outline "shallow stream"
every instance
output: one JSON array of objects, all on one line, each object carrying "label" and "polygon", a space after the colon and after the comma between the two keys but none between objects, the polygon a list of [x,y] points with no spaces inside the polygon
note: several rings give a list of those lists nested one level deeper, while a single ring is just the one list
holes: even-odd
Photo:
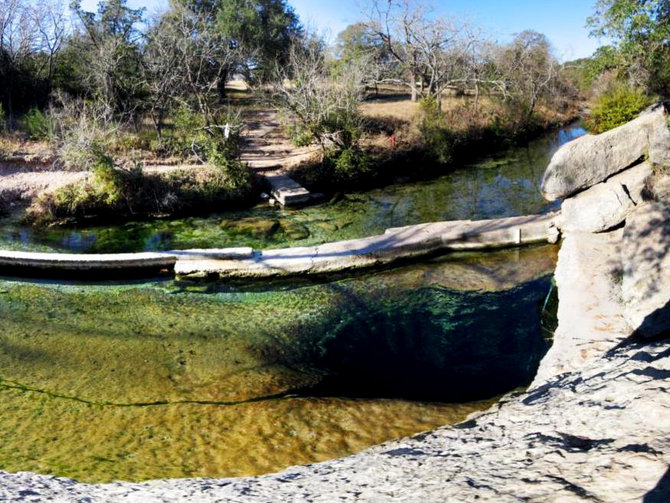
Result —
[{"label": "shallow stream", "polygon": [[250,246],[256,249],[311,245],[332,241],[364,237],[382,233],[386,228],[434,221],[496,218],[546,212],[557,208],[557,204],[547,203],[539,192],[539,182],[552,154],[560,145],[585,133],[584,129],[577,123],[559,130],[550,132],[522,147],[513,148],[452,171],[445,175],[431,180],[397,184],[363,193],[347,194],[341,201],[298,209],[279,209],[263,204],[249,210],[210,215],[205,218],[191,218],[137,222],[108,226],[69,228],[34,229],[20,225],[10,219],[0,220],[0,249],[102,253],[197,248],[214,248]]}]

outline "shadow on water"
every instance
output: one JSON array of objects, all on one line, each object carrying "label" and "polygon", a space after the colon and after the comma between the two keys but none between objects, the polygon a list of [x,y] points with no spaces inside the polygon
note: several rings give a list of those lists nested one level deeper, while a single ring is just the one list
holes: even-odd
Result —
[{"label": "shadow on water", "polygon": [[319,384],[308,392],[332,396],[397,397],[409,399],[449,401],[464,401],[491,397],[530,382],[548,348],[540,328],[540,310],[538,306],[548,291],[550,280],[545,277],[504,292],[456,292],[437,287],[425,287],[399,295],[390,302],[368,303],[359,299],[349,299],[346,306],[326,325],[331,327],[318,344],[319,348],[314,364],[325,376]]}]

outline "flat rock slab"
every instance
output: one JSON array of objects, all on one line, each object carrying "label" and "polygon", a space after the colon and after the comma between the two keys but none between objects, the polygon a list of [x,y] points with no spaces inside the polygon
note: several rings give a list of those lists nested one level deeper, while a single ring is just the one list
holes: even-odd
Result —
[{"label": "flat rock slab", "polygon": [[648,154],[652,140],[656,140],[659,133],[667,129],[667,116],[664,105],[656,105],[631,122],[599,135],[587,135],[574,140],[561,147],[553,156],[544,174],[541,189],[544,196],[550,201],[566,197],[604,181],[634,164]]},{"label": "flat rock slab", "polygon": [[263,179],[269,184],[271,195],[283,206],[294,206],[304,204],[311,200],[311,193],[288,176],[280,173],[275,173],[271,174],[262,174]]},{"label": "flat rock slab", "polygon": [[175,267],[175,273],[182,278],[217,275],[221,278],[264,278],[296,275],[323,274],[382,265],[451,250],[467,250],[497,248],[551,241],[551,230],[557,214],[548,214],[479,221],[455,221],[426,224],[390,229],[385,234],[371,237],[324,244],[317,246],[270,250],[254,253],[252,258],[237,260],[200,260],[178,261]]},{"label": "flat rock slab", "polygon": [[175,250],[168,252],[168,254],[175,257],[179,260],[201,260],[205,259],[228,260],[240,260],[252,258],[254,254],[254,250],[250,247],[237,247],[235,248],[220,248]]},{"label": "flat rock slab", "polygon": [[652,174],[652,169],[650,163],[644,162],[612,177],[605,182],[600,183],[574,196],[563,201],[561,208],[561,219],[559,226],[563,232],[577,231],[586,232],[602,232],[620,225],[637,206],[643,203],[643,194],[645,187],[645,182]]}]

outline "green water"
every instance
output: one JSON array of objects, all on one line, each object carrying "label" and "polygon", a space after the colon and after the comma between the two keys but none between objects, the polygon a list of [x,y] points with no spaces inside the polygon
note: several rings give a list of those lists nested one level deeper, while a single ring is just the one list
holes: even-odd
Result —
[{"label": "green water", "polygon": [[74,477],[85,481],[140,480],[161,477],[209,476],[216,477],[267,473],[289,466],[346,455],[377,443],[463,419],[468,413],[488,406],[496,395],[529,382],[547,345],[540,332],[539,309],[547,292],[556,257],[553,246],[481,254],[465,254],[400,269],[299,286],[270,285],[245,288],[220,285],[192,285],[170,282],[95,284],[0,280],[0,468],[12,471],[28,470]]},{"label": "green water", "polygon": [[461,168],[433,180],[397,184],[363,193],[348,194],[341,201],[294,210],[273,208],[267,205],[260,205],[250,210],[214,215],[208,217],[144,222],[132,222],[121,225],[37,230],[20,225],[10,219],[0,220],[0,249],[33,250],[47,251],[54,250],[97,253],[221,247],[250,246],[256,249],[311,245],[331,241],[362,237],[383,233],[386,228],[433,221],[494,218],[546,212],[557,208],[543,199],[538,189],[540,180],[550,158],[558,146],[585,132],[581,127],[576,125],[547,134],[523,147],[510,149],[498,155]]}]

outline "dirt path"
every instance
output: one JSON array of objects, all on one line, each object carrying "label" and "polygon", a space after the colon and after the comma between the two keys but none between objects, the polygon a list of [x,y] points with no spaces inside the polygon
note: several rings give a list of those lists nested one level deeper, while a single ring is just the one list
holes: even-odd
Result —
[{"label": "dirt path", "polygon": [[[245,124],[241,160],[249,164],[252,169],[270,180],[274,180],[281,188],[282,194],[280,202],[296,197],[301,203],[304,198],[303,190],[285,175],[288,169],[312,157],[319,150],[314,147],[296,147],[291,144],[279,123],[276,109],[251,109],[242,114]],[[26,162],[8,162],[0,165],[0,202],[7,204],[21,202],[28,203],[42,192],[50,191],[86,178],[88,172],[82,171],[76,172],[51,169],[45,165]],[[154,161],[146,163],[143,170],[147,173],[163,173],[181,170],[199,169],[201,165]]]},{"label": "dirt path", "polygon": [[247,163],[256,172],[285,172],[290,168],[312,157],[319,149],[313,146],[305,147],[297,147],[293,146],[280,125],[277,110],[267,109],[248,110],[243,116],[245,127],[242,150],[241,160]]}]

